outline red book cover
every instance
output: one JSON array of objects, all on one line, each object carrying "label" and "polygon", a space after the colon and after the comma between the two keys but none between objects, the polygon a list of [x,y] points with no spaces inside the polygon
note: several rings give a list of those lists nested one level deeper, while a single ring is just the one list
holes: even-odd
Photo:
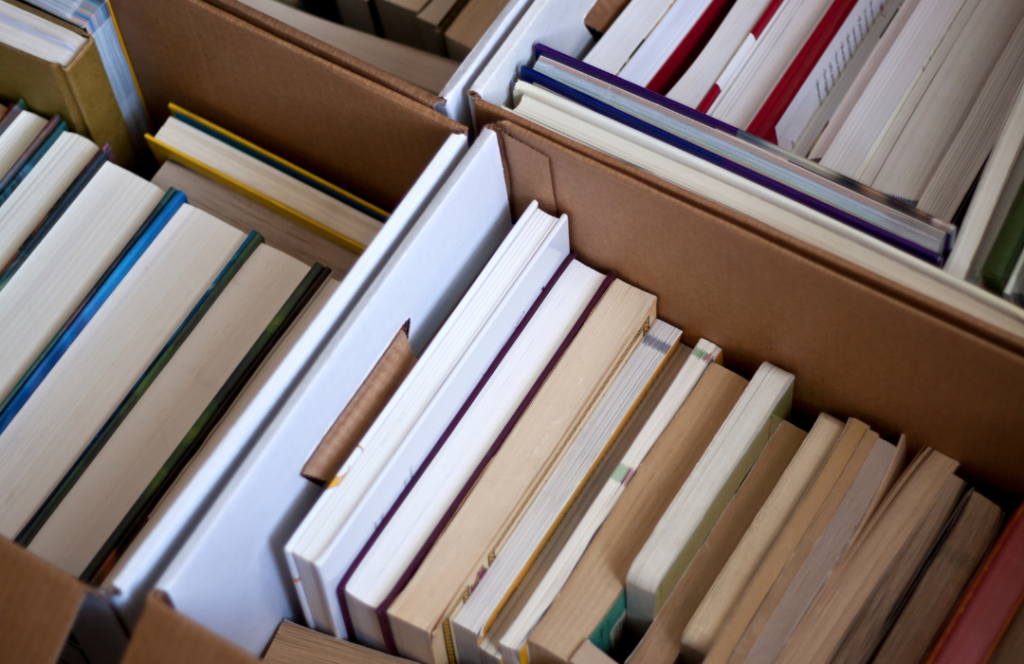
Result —
[{"label": "red book cover", "polygon": [[927,659],[925,664],[982,664],[988,661],[1024,600],[1024,504],[1012,516],[940,635]]},{"label": "red book cover", "polygon": [[835,0],[824,16],[747,129],[750,133],[777,145],[775,127],[820,58],[837,33],[856,4],[858,0]]},{"label": "red book cover", "polygon": [[682,76],[700,53],[717,29],[732,6],[735,0],[712,0],[701,16],[662,67],[647,85],[647,89],[662,95],[666,94]]}]

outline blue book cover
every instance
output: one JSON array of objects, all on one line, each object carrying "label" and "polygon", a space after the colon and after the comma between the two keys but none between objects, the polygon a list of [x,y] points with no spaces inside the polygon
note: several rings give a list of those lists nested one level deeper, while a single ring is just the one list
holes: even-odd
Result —
[{"label": "blue book cover", "polygon": [[18,543],[27,546],[102,449],[105,444],[143,396],[214,303],[240,269],[263,241],[263,237],[253,230],[248,236],[167,342],[161,351],[131,389],[40,508],[14,540]]},{"label": "blue book cover", "polygon": [[76,199],[80,193],[108,160],[113,160],[109,145],[105,144],[101,150],[94,156],[41,220],[39,224],[25,240],[8,262],[0,270],[0,291],[7,284],[19,268]]},{"label": "blue book cover", "polygon": [[119,255],[32,365],[0,404],[0,434],[4,431],[41,383],[135,264],[186,200],[184,193],[170,189]]}]

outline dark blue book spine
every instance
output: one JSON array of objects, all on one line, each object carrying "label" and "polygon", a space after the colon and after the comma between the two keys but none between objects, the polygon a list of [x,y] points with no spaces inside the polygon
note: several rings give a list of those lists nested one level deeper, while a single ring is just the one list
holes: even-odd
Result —
[{"label": "dark blue book spine", "polygon": [[27,546],[102,449],[109,439],[160,374],[247,260],[263,241],[263,237],[253,230],[248,236],[183,321],[165,344],[161,351],[137,381],[40,508],[14,540],[23,546]]},{"label": "dark blue book spine", "polygon": [[81,192],[105,163],[110,159],[109,146],[104,146],[91,160],[46,214],[36,228],[25,240],[8,262],[0,271],[0,290],[2,290],[19,268],[76,199]]},{"label": "dark blue book spine", "polygon": [[4,431],[48,374],[87,325],[177,211],[187,200],[183,193],[170,189],[141,227],[61,329],[0,405],[0,434]]}]

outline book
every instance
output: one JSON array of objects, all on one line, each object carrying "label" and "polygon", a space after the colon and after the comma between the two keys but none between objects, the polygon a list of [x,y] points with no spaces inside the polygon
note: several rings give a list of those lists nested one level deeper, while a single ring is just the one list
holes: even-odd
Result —
[{"label": "book", "polygon": [[[878,437],[862,422],[852,419],[847,422],[833,451],[768,553],[764,558],[705,659],[709,662],[725,662],[733,652],[758,609],[809,529],[817,524],[822,530],[858,474],[872,450]],[[821,516],[823,508],[827,511],[827,516]]]},{"label": "book", "polygon": [[1024,577],[1020,564],[1024,557],[1024,529],[1021,518],[1024,507],[1019,507],[1004,526],[1001,533],[982,563],[970,585],[961,597],[947,623],[933,645],[925,661],[929,664],[943,664],[955,662],[969,664],[989,661],[1005,631],[1013,623],[1024,596]]},{"label": "book", "polygon": [[[584,59],[584,63],[618,76],[630,59],[675,3],[671,0],[655,0],[650,2],[628,3],[609,28],[589,51]],[[696,0],[701,4],[707,4],[705,0]]]},{"label": "book", "polygon": [[282,621],[262,660],[270,664],[306,664],[313,662],[320,664],[399,664],[402,660],[370,648],[352,642],[336,639],[288,621]]},{"label": "book", "polygon": [[74,1],[62,0],[25,0],[31,5],[87,32],[95,42],[103,68],[130,137],[136,154],[142,154],[145,149],[144,135],[148,130],[148,118],[134,72],[121,39],[109,0]]},{"label": "book", "polygon": [[255,231],[261,234],[268,245],[278,249],[308,264],[320,263],[331,270],[334,278],[340,278],[350,270],[358,258],[358,254],[301,225],[261,205],[232,189],[176,163],[169,160],[163,164],[152,178],[152,183],[164,190],[171,188],[187,192],[190,204],[245,232]]},{"label": "book", "polygon": [[1013,621],[1008,625],[993,653],[990,661],[994,664],[1011,664],[1017,658],[1024,647],[1024,611],[1018,610]]},{"label": "book", "polygon": [[375,5],[386,39],[422,49],[421,33],[417,21],[417,16],[428,4],[429,0],[378,0]]},{"label": "book", "polygon": [[[887,573],[899,559],[905,544],[920,546],[925,537],[917,537],[918,528],[925,527],[928,532],[939,529],[963,490],[963,481],[953,475],[959,463],[926,447],[916,456],[852,545],[848,553],[832,572],[794,630],[780,654],[784,661],[796,652],[809,661],[827,661],[836,654],[844,654],[846,645],[862,645],[847,638],[876,636],[871,629],[860,631],[874,621],[884,620],[888,613],[883,603],[875,613],[873,604],[880,599],[879,594],[902,593],[899,580],[887,587],[884,582]],[[934,541],[934,536],[921,547],[926,550]]]},{"label": "book", "polygon": [[16,105],[12,105],[11,110],[6,113],[3,120],[3,131],[0,135],[0,179],[5,177],[32,142],[47,125],[47,120]]},{"label": "book", "polygon": [[370,542],[339,584],[338,591],[352,626],[350,632],[361,643],[393,652],[395,646],[386,612],[446,526],[492,457],[499,451],[506,435],[527,407],[532,393],[539,389],[602,295],[602,275],[574,260],[565,267],[546,293],[541,295],[508,352],[495,358],[496,368],[473,399],[468,399],[439,440],[441,447],[393,510]]},{"label": "book", "polygon": [[135,162],[134,147],[116,98],[105,73],[98,45],[84,30],[15,0],[6,0],[0,6],[5,28],[14,40],[0,38],[0,55],[8,64],[0,74],[0,97],[23,97],[32,110],[44,116],[60,115],[72,130],[91,139],[99,145],[111,144],[117,163],[130,168]]},{"label": "book", "polygon": [[746,42],[756,41],[760,33],[752,34],[753,30],[762,23],[761,18],[766,11],[774,11],[782,0],[735,0],[731,8],[692,64],[666,94],[668,98],[690,108],[701,110],[702,102],[712,93],[712,89],[738,51],[753,47]]},{"label": "book", "polygon": [[968,490],[960,510],[955,513],[955,519],[934,551],[920,577],[874,656],[873,662],[884,664],[900,662],[921,662],[949,616],[985,554],[998,534],[1002,519],[1002,510],[975,490]]},{"label": "book", "polygon": [[427,51],[441,55],[447,55],[447,47],[445,39],[445,32],[455,20],[465,3],[461,0],[430,0],[416,17],[417,27],[419,29],[422,46]]},{"label": "book", "polygon": [[[348,24],[343,25],[297,9],[276,0],[242,0],[245,4],[325,43],[337,48],[402,80],[413,84],[434,94],[440,94],[454,74],[459,62],[441,57],[435,57],[417,48],[356,29]],[[444,53],[433,51],[439,56]]]},{"label": "book", "polygon": [[[623,67],[618,72],[611,72],[630,82],[656,91],[665,87],[672,73],[667,72],[659,77],[666,65],[671,70],[682,65],[683,60],[689,58],[688,46],[702,40],[703,32],[727,4],[721,0],[676,0],[668,8],[656,25],[637,47]],[[680,63],[669,65],[668,60],[673,57],[680,46],[685,46],[679,55]]]},{"label": "book", "polygon": [[8,419],[0,437],[2,453],[7,459],[19,458],[17,463],[4,462],[4,508],[0,527],[5,536],[15,536],[28,522],[98,432],[112,412],[235,255],[244,237],[240,232],[196,210],[183,206],[167,223],[113,292],[12,418]]},{"label": "book", "polygon": [[683,331],[657,319],[641,342],[631,353],[599,402],[574,434],[529,505],[518,518],[471,595],[453,617],[451,625],[459,661],[464,664],[500,661],[495,640],[491,639],[493,652],[481,653],[480,643],[567,512],[574,507],[588,481],[679,343]]},{"label": "book", "polygon": [[690,68],[694,61],[701,53],[734,4],[734,0],[713,0],[706,8],[684,37],[676,43],[678,44],[646,85],[648,89],[664,96]]},{"label": "book", "polygon": [[[755,118],[759,109],[766,103],[772,91],[781,81],[787,69],[801,54],[801,48],[806,48],[805,57],[813,61],[818,60],[815,52],[831,39],[831,33],[835,23],[842,23],[856,0],[786,0],[778,7],[750,50],[741,50],[730,64],[717,85],[721,91],[707,110],[710,115],[736,127],[748,127]],[[816,35],[816,28],[827,20],[821,32]],[[730,75],[729,68],[734,68]]]},{"label": "book", "polygon": [[[953,42],[925,92],[917,99],[908,99],[898,115],[889,124],[858,177],[876,187],[884,187],[889,193],[909,201],[919,202],[929,178],[942,159],[984,87],[986,80],[998,63],[1024,17],[1024,6],[1005,1],[979,3]],[[1018,42],[1016,57],[1023,57]],[[1008,79],[1005,84],[1013,86]]]},{"label": "book", "polygon": [[286,320],[294,291],[309,288],[306,278],[311,269],[299,261],[258,242],[255,233],[189,320],[200,317],[191,329],[180,330],[142,376],[72,470],[19,538],[21,544],[75,577],[82,575],[139,497],[206,410],[218,397],[223,402],[231,393],[220,394],[240,365],[243,373],[253,373],[243,365],[257,361],[260,351],[251,352],[278,315]]},{"label": "book", "polygon": [[569,514],[558,528],[567,530],[561,537],[556,533],[542,555],[552,560],[539,559],[529,574],[538,576],[532,589],[525,579],[521,605],[510,610],[508,616],[496,621],[494,628],[497,644],[503,660],[515,660],[526,647],[529,635],[564,586],[592,540],[616,506],[646,457],[695,387],[709,364],[720,360],[722,350],[703,338],[693,350],[684,347],[675,353],[621,434],[584,491],[594,494],[575,524],[569,523]]},{"label": "book", "polygon": [[303,606],[309,624],[343,637],[347,634],[336,589],[345,573],[403,489],[410,475],[418,468],[509,337],[569,253],[568,219],[552,217],[533,206],[527,209],[373,425],[285,546],[285,553]]},{"label": "book", "polygon": [[565,447],[567,436],[586,419],[627,357],[655,321],[655,298],[616,279],[609,287],[557,365],[537,393],[442,534],[407,585],[387,611],[398,654],[425,662],[454,661],[454,651],[450,657],[445,643],[451,644],[450,619],[467,597],[464,591],[473,587],[481,569],[485,569],[507,535],[514,520],[524,510]]},{"label": "book", "polygon": [[[902,7],[911,15],[895,26],[901,28],[874,72],[867,67],[861,74],[871,79],[855,98],[851,98],[852,108],[840,124],[836,122],[833,138],[821,158],[822,165],[856,179],[861,179],[861,173],[874,152],[876,143],[888,129],[890,123],[907,105],[912,111],[915,94],[919,97],[933,77],[977,2],[973,0],[945,0],[925,7],[920,4]],[[968,11],[960,11],[967,3]]]},{"label": "book", "polygon": [[[20,185],[0,206],[0,266],[6,267],[34,231],[40,226],[61,197],[82,177],[94,158],[100,153],[96,145],[87,139],[71,132],[64,132],[56,140],[52,148],[46,152]],[[77,191],[80,185],[73,188]]]},{"label": "book", "polygon": [[0,175],[0,192],[10,196],[10,191],[18,185],[30,171],[32,166],[37,162],[37,156],[41,156],[52,144],[55,138],[67,130],[67,124],[58,116],[54,116],[35,134],[22,152],[14,158],[5,174]]},{"label": "book", "polygon": [[[103,274],[113,264],[161,199],[161,194],[156,187],[111,163],[105,163],[13,275],[4,275],[7,280],[0,292],[0,313],[10,322],[0,330],[0,351],[4,360],[0,363],[0,392],[3,396],[0,406],[0,429],[8,424],[11,414],[10,396],[18,383]],[[98,218],[105,219],[103,224],[92,223]]]},{"label": "book", "polygon": [[1024,20],[1017,27],[1009,42],[985,81],[984,85],[974,99],[971,108],[952,141],[928,179],[918,204],[919,208],[944,219],[953,219],[959,206],[964,202],[996,143],[1001,128],[1005,125],[1024,76]]},{"label": "book", "polygon": [[774,661],[826,580],[855,539],[895,481],[905,465],[905,442],[894,446],[870,431],[862,438],[860,448],[868,452],[866,456],[855,454],[846,471],[794,548],[790,558],[778,572],[769,590],[732,651],[730,661]]},{"label": "book", "polygon": [[997,293],[1003,293],[1024,247],[1024,186],[1015,196],[1012,204],[1007,213],[1006,218],[981,269],[981,278],[983,286]]},{"label": "book", "polygon": [[889,7],[889,16],[901,3],[890,0],[882,4],[870,0],[840,1],[832,3],[754,117],[747,128],[750,133],[786,149],[793,149],[817,109],[848,65],[855,61],[862,62],[866,58],[856,56],[863,48],[869,48],[875,44],[867,38],[877,20],[887,20],[882,11]]},{"label": "book", "polygon": [[650,624],[715,523],[732,495],[783,418],[788,417],[792,403],[793,376],[769,364],[763,364],[754,375],[744,393],[661,518],[658,524],[631,566],[626,581],[627,622],[644,627]]},{"label": "book", "polygon": [[707,652],[756,569],[831,452],[840,435],[838,423],[823,420],[817,432],[812,428],[784,474],[717,577],[683,632],[681,639],[684,648],[698,652]]},{"label": "book", "polygon": [[677,492],[742,394],[748,382],[715,362],[707,365],[691,393],[667,425],[635,472],[628,485],[547,611],[530,633],[527,647],[530,661],[568,661],[583,641],[587,640],[612,611],[619,611],[613,618],[617,621],[625,612],[623,592],[627,573],[631,564]]},{"label": "book", "polygon": [[279,169],[276,158],[215,126],[211,127],[201,118],[176,109],[176,114],[169,117],[156,135],[147,138],[160,163],[172,156],[180,163],[235,190],[244,195],[358,253],[364,250],[379,230],[380,223],[356,205],[382,217],[382,212],[321,181],[312,180],[312,184],[292,176],[290,164]]},{"label": "book", "polygon": [[597,0],[588,12],[584,19],[584,23],[591,32],[601,36],[610,28],[614,21],[625,8],[629,4],[628,0]]},{"label": "book", "polygon": [[[630,656],[630,660],[643,664],[674,661],[678,658],[682,633],[727,562],[735,552],[741,540],[786,471],[805,438],[803,432],[787,422],[783,422],[758,459],[701,547],[690,566],[680,579],[665,604]],[[831,438],[834,445],[842,431],[842,423],[827,415],[820,414],[809,434],[819,439]]]}]

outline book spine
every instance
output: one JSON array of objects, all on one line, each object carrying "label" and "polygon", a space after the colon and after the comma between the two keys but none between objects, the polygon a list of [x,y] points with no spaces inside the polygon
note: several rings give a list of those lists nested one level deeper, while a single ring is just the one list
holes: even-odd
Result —
[{"label": "book spine", "polygon": [[214,303],[234,276],[263,240],[259,234],[252,232],[167,342],[159,353],[97,433],[36,513],[14,540],[24,546],[28,546],[34,537],[95,459],[117,429],[130,413]]},{"label": "book spine", "polygon": [[[490,461],[497,453],[531,402],[585,323],[607,290],[616,279],[616,274],[613,270],[606,277],[585,309],[514,413],[486,453],[449,508],[435,527],[409,566],[389,594],[377,609],[377,614],[382,630],[383,638],[388,651],[393,654],[397,653],[397,648],[387,615],[387,611],[415,573],[426,556]],[[444,621],[447,630],[448,620]]]},{"label": "book spine", "polygon": [[31,253],[45,237],[95,175],[110,158],[110,153],[101,149],[88,163],[46,214],[35,228],[11,257],[7,264],[0,268],[0,291],[5,286]]},{"label": "book spine", "polygon": [[37,136],[0,181],[0,206],[8,198],[22,181],[26,178],[33,168],[61,134],[67,129],[66,123],[58,116],[54,116]]},{"label": "book spine", "polygon": [[560,276],[576,257],[576,253],[571,253],[564,260],[528,310],[453,418],[376,528],[371,536],[359,552],[340,581],[336,591],[347,634],[354,635],[355,631],[346,599],[347,584],[388,524],[425,471],[455,430],[523,331],[557,282]]},{"label": "book spine", "polygon": [[186,201],[184,194],[171,188],[119,255],[112,263],[54,337],[0,405],[0,434],[4,431],[52,368],[60,359],[150,245],[172,216]]},{"label": "book spine", "polygon": [[[112,567],[147,520],[149,515],[181,472],[202,446],[231,407],[248,382],[329,276],[330,270],[317,262],[311,269],[285,302],[181,441],[146,487],[82,574],[82,579],[98,583]],[[251,254],[262,241],[262,237],[253,232],[240,250],[238,256],[226,269],[238,270],[244,260],[241,253]]]},{"label": "book spine", "polygon": [[694,61],[715,32],[733,4],[735,0],[713,0],[685,37],[647,85],[647,89],[664,96],[674,86]]},{"label": "book spine", "polygon": [[12,124],[18,115],[25,109],[26,105],[23,99],[18,99],[17,101],[10,104],[0,120],[0,136]]}]

